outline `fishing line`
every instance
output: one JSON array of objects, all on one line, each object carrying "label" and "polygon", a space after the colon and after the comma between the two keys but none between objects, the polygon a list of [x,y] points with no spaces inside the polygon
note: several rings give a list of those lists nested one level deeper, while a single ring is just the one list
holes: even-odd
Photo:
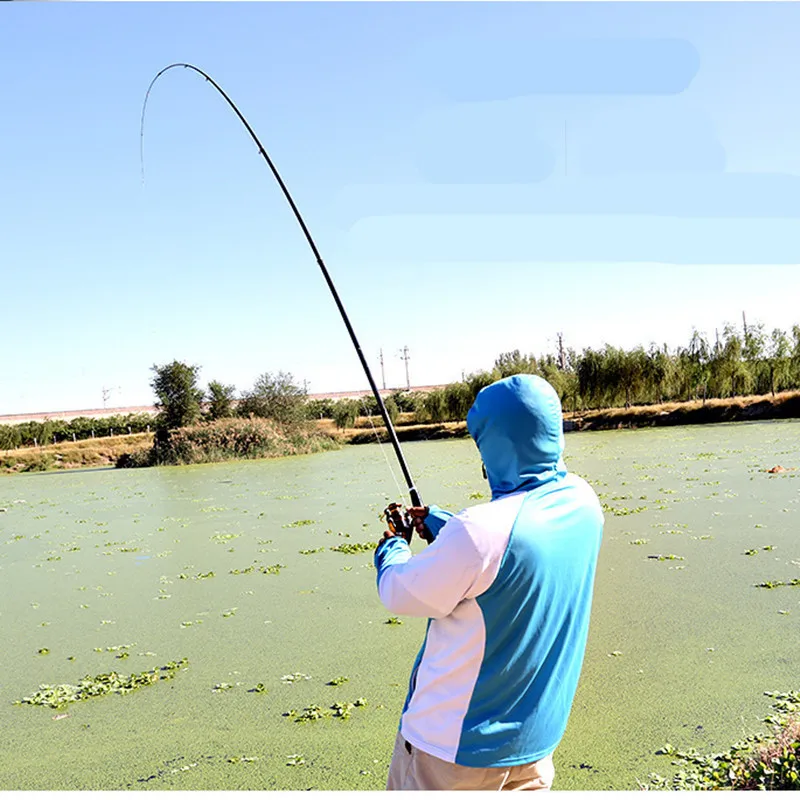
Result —
[{"label": "fishing line", "polygon": [[172,69],[179,67],[192,70],[200,75],[219,92],[243,124],[252,138],[282,191],[311,249],[335,302],[350,337],[377,403],[409,491],[412,506],[422,506],[422,501],[413,481],[394,428],[355,333],[333,282],[316,245],[293,199],[270,157],[246,119],[223,89],[205,72],[192,64],[184,63],[173,63],[159,71],[150,83],[145,96],[142,109],[140,135],[140,152],[142,176],[144,182],[144,159],[143,152],[144,126],[147,103],[154,85],[163,74]]},{"label": "fishing line", "polygon": [[390,462],[387,454],[377,430],[372,420],[372,416],[366,404],[364,397],[362,395],[361,399],[365,414],[368,420],[379,445],[399,495],[402,494],[402,490]]}]

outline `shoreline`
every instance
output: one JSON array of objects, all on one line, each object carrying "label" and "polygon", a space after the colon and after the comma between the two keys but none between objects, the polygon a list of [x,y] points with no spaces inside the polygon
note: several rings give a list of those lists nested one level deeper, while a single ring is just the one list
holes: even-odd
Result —
[{"label": "shoreline", "polygon": [[[564,413],[564,432],[577,432],[628,429],[800,418],[800,390],[772,395],[752,396],[676,403]],[[152,446],[152,434],[133,434],[49,445],[36,448],[22,448],[0,452],[0,474],[13,474],[48,471],[62,471],[114,465],[122,454],[145,450]],[[469,437],[465,422],[416,423],[409,420],[395,424],[399,442],[442,440]],[[330,419],[317,422],[319,430],[335,439],[342,445],[356,445],[390,441],[385,426],[363,422],[361,426],[342,430],[336,429]]]}]

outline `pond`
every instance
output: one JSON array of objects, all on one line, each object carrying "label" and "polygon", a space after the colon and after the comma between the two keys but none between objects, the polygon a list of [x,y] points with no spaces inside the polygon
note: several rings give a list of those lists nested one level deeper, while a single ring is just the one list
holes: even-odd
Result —
[{"label": "pond", "polygon": [[[404,499],[390,476],[391,453],[375,444],[304,457],[191,467],[16,475],[0,479],[0,642],[0,728],[7,733],[0,754],[0,790],[383,789],[411,664],[424,634],[425,620],[392,620],[377,598],[371,550],[352,546],[376,541],[384,527],[379,516],[388,499]],[[800,671],[800,587],[757,588],[756,584],[800,577],[800,471],[769,475],[765,468],[800,466],[800,421],[568,434],[566,458],[569,468],[591,481],[607,509],[587,657],[567,735],[556,753],[556,789],[632,789],[652,771],[669,772],[669,760],[653,755],[664,744],[716,753],[757,729],[770,707],[764,692],[797,690]],[[424,500],[455,510],[488,498],[476,449],[470,440],[409,443],[403,447]],[[185,659],[170,678],[125,694],[108,694],[58,707],[13,702],[34,697],[40,685],[76,685],[87,675],[143,673]]]}]

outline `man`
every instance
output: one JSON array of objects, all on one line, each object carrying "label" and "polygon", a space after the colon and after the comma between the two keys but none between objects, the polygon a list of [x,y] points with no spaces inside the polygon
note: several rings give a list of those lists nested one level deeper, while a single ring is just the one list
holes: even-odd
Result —
[{"label": "man", "polygon": [[388,790],[493,790],[550,789],[554,775],[552,754],[564,734],[582,666],[588,631],[594,578],[603,525],[603,513],[595,492],[582,478],[568,473],[563,461],[564,439],[560,399],[550,384],[538,376],[518,375],[490,384],[479,393],[467,417],[467,428],[478,446],[493,500],[452,515],[434,506],[409,510],[419,534],[426,526],[435,539],[423,552],[413,556],[405,538],[386,532],[375,553],[379,597],[392,614],[428,617],[427,635],[413,667],[387,783]]}]

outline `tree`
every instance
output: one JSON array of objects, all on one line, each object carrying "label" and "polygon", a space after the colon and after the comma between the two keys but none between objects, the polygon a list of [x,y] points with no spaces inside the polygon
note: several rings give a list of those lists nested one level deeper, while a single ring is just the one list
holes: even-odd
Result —
[{"label": "tree", "polygon": [[777,386],[781,388],[790,382],[791,374],[790,343],[785,333],[780,328],[774,328],[767,344],[767,361],[769,372],[770,390],[774,398]]},{"label": "tree", "polygon": [[207,419],[212,421],[218,419],[233,417],[233,404],[235,397],[235,387],[232,385],[224,385],[218,381],[211,381],[208,386],[207,398],[208,402],[208,407],[206,413]]},{"label": "tree", "polygon": [[200,367],[174,361],[169,364],[151,367],[154,374],[151,386],[157,398],[156,408],[160,411],[156,422],[159,431],[166,431],[190,425],[200,417],[203,392],[196,386]]},{"label": "tree", "polygon": [[519,374],[537,374],[537,365],[535,357],[531,354],[526,356],[521,355],[520,351],[518,350],[501,353],[495,361],[494,368],[499,374],[500,378],[504,378]]},{"label": "tree", "polygon": [[305,418],[305,403],[307,395],[305,389],[298,386],[290,373],[280,372],[273,374],[268,372],[261,375],[255,382],[253,389],[244,395],[237,408],[238,415],[246,417],[251,416],[270,418],[285,424],[297,423]]},{"label": "tree", "polygon": [[352,399],[340,399],[334,404],[333,413],[333,418],[337,427],[341,429],[353,427],[360,408],[359,401]]}]

